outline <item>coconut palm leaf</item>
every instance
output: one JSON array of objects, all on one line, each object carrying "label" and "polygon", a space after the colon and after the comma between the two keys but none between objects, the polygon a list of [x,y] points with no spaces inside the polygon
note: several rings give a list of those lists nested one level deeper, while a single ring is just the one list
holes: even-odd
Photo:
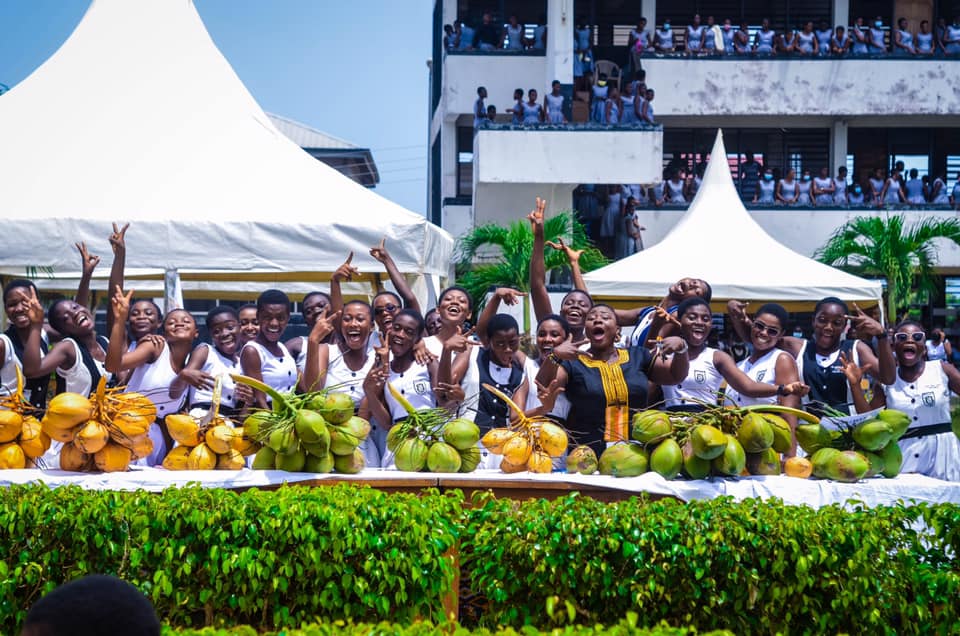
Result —
[{"label": "coconut palm leaf", "polygon": [[903,215],[885,217],[877,216],[855,218],[836,230],[827,242],[815,255],[820,261],[859,274],[886,277],[888,287],[887,310],[892,321],[896,315],[896,308],[906,304],[913,286],[922,291],[934,291],[938,278],[933,271],[938,259],[936,240],[944,239],[960,245],[960,222],[955,218],[945,219],[925,218],[907,227]]}]

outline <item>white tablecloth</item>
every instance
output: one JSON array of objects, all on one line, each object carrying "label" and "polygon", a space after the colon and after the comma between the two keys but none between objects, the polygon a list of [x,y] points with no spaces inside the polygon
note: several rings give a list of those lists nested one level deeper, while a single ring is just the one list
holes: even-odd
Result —
[{"label": "white tablecloth", "polygon": [[92,490],[142,490],[158,492],[166,488],[197,484],[203,487],[232,489],[269,486],[313,480],[346,481],[360,484],[374,482],[396,482],[397,486],[417,479],[421,486],[452,488],[468,484],[472,488],[488,484],[491,488],[524,485],[534,488],[549,482],[604,488],[619,491],[673,496],[684,501],[730,496],[736,500],[777,497],[789,504],[817,507],[838,503],[854,504],[859,501],[868,506],[891,505],[899,502],[960,503],[960,483],[942,481],[915,474],[903,474],[894,479],[872,478],[853,484],[778,476],[741,477],[736,479],[666,480],[654,472],[631,478],[617,478],[599,475],[538,474],[526,473],[505,474],[499,471],[478,471],[467,474],[446,474],[416,473],[391,470],[367,469],[356,475],[300,473],[252,470],[226,471],[167,471],[161,468],[136,468],[124,473],[79,473],[55,470],[0,470],[0,486],[41,482],[53,488],[71,484]]}]

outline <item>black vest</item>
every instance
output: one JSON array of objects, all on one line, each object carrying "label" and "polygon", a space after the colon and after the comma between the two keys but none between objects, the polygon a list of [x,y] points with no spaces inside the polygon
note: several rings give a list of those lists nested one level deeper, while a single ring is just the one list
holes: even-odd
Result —
[{"label": "black vest", "polygon": [[[489,370],[490,358],[486,349],[481,349],[476,360],[479,368],[479,379],[481,384],[475,421],[482,433],[494,428],[508,426],[510,418],[510,410],[507,404],[490,392],[484,389],[481,385],[486,384],[493,386],[506,395],[511,397],[523,380],[523,369],[515,360],[511,362],[511,371],[510,376],[506,384],[498,384],[491,375]],[[524,409],[526,405],[517,405]]]},{"label": "black vest", "polygon": [[[49,382],[49,375],[40,377],[24,379],[24,388],[25,392],[29,392],[29,402],[34,406],[41,409],[45,408]],[[24,344],[21,340],[14,326],[11,325],[4,333],[8,336],[13,346],[14,352],[18,360],[23,361],[24,355]],[[46,354],[48,350],[47,344],[41,339],[40,347],[43,354]]]}]

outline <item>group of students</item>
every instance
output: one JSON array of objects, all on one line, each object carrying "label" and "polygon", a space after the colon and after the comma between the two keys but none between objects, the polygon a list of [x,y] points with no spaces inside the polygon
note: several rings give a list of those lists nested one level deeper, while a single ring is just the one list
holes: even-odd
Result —
[{"label": "group of students", "polygon": [[[407,414],[386,387],[388,382],[416,407],[445,407],[454,415],[473,418],[482,432],[508,424],[516,414],[484,385],[491,385],[510,396],[529,416],[546,415],[566,427],[574,444],[588,444],[599,454],[608,444],[627,439],[631,414],[648,406],[689,412],[721,399],[733,404],[778,403],[823,412],[826,407],[850,413],[883,403],[909,413],[914,422],[904,439],[904,470],[960,480],[960,446],[949,428],[949,395],[960,390],[960,376],[950,363],[927,360],[923,328],[907,320],[889,334],[878,321],[832,297],[817,303],[810,340],[788,336],[788,315],[780,305],[765,304],[750,316],[746,304],[732,300],[727,307],[735,329],[753,347],[749,356],[737,364],[727,353],[708,346],[713,321],[710,284],[694,277],[677,281],[658,305],[626,311],[592,301],[579,270],[579,251],[544,241],[544,201],[527,216],[534,234],[529,292],[537,320],[534,351],[522,352],[519,324],[500,307],[521,302],[525,293],[500,287],[474,321],[474,301],[462,287],[452,286],[440,292],[436,307],[424,315],[383,243],[369,251],[384,266],[397,291],[378,292],[371,302],[343,299],[340,284],[358,274],[350,255],[332,276],[329,292],[316,291],[303,298],[302,309],[309,335],[284,340],[291,311],[291,300],[281,290],[265,290],[251,307],[215,307],[205,316],[211,342],[196,344],[197,326],[192,314],[179,308],[163,316],[153,301],[132,299],[133,290],[123,291],[124,229],[115,228],[110,240],[114,255],[107,340],[97,335],[86,289],[98,259],[80,245],[85,275],[76,299],[55,301],[45,312],[30,281],[14,280],[4,287],[4,301],[10,327],[0,340],[3,389],[14,391],[18,366],[29,380],[30,400],[42,409],[50,374],[59,377],[58,390],[91,393],[102,376],[149,397],[157,407],[157,420],[149,432],[156,448],[144,464],[159,464],[172,444],[162,418],[185,409],[198,414],[210,408],[215,380],[222,381],[221,409],[239,418],[252,408],[268,408],[270,397],[232,382],[229,372],[241,372],[281,391],[312,391],[330,387],[349,394],[357,412],[374,426],[362,448],[368,466],[392,467],[385,434]],[[547,247],[565,252],[575,285],[555,311],[547,292],[544,253]],[[863,373],[875,381],[870,403],[859,392]],[[481,467],[496,468],[498,457],[484,452]],[[847,337],[851,323],[858,339]],[[55,461],[56,447],[44,461]]]},{"label": "group of students", "polygon": [[867,27],[863,17],[858,17],[849,29],[841,25],[831,28],[827,20],[820,20],[817,27],[811,19],[799,24],[796,28],[787,27],[781,33],[774,30],[769,19],[763,19],[761,26],[752,33],[749,24],[743,20],[736,29],[729,18],[718,25],[713,16],[707,16],[706,23],[702,22],[698,13],[683,30],[683,45],[679,46],[674,28],[668,20],[652,32],[646,30],[646,18],[640,18],[636,28],[629,33],[628,48],[633,69],[640,68],[639,58],[646,53],[670,54],[682,51],[689,55],[829,56],[886,55],[909,57],[960,56],[960,15],[949,24],[941,17],[934,32],[928,20],[921,20],[918,32],[911,31],[906,18],[898,18],[895,28],[886,28],[882,16],[877,16]]},{"label": "group of students", "polygon": [[514,13],[510,15],[506,24],[500,25],[494,21],[492,11],[483,12],[481,24],[475,29],[469,26],[467,22],[461,19],[443,26],[443,42],[445,51],[502,51],[545,50],[546,46],[547,29],[545,16],[541,15],[539,23],[535,26],[531,37],[525,36],[525,27]]}]

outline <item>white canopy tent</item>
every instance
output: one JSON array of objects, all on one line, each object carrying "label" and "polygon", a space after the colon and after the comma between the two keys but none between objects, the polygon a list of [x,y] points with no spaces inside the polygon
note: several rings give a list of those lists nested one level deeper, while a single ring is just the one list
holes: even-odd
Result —
[{"label": "white canopy tent", "polygon": [[733,182],[722,137],[719,130],[701,186],[689,209],[662,241],[640,252],[585,275],[589,291],[595,298],[614,302],[623,300],[652,301],[662,299],[671,284],[684,277],[702,278],[712,286],[714,300],[777,301],[795,308],[812,304],[824,297],[831,296],[872,306],[882,300],[881,282],[857,277],[804,256],[777,242],[756,223],[743,206]]},{"label": "white canopy tent", "polygon": [[384,238],[400,270],[422,281],[449,275],[454,240],[446,232],[317,161],[281,134],[249,93],[211,39],[190,0],[93,0],[82,21],[61,48],[29,77],[0,98],[0,220],[0,275],[76,280],[80,261],[73,242],[83,241],[106,261],[97,271],[99,277],[108,275],[110,222],[132,222],[127,237],[127,276],[160,278],[177,269],[188,291],[192,281],[216,282],[243,292],[273,283],[326,281],[350,251],[368,283],[379,277],[383,267],[369,256],[368,249]]}]

